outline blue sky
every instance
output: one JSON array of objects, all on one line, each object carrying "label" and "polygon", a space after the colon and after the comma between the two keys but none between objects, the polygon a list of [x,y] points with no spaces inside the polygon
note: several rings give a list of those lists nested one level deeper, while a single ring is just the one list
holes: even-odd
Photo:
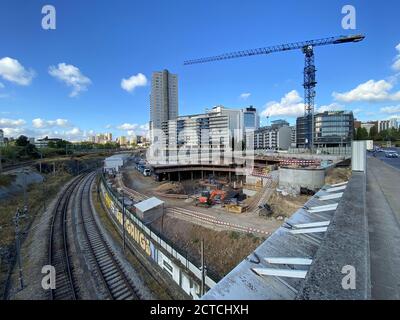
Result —
[{"label": "blue sky", "polygon": [[[82,139],[92,130],[97,133],[111,131],[116,136],[143,132],[149,119],[149,100],[151,72],[166,68],[179,75],[179,111],[180,115],[203,112],[205,108],[220,105],[237,108],[253,105],[263,114],[262,123],[266,123],[265,115],[270,115],[270,119],[284,118],[293,123],[296,115],[302,111],[304,58],[300,50],[189,66],[182,65],[184,60],[239,50],[332,36],[364,33],[367,39],[359,43],[319,47],[315,49],[318,82],[316,104],[321,109],[346,109],[355,111],[356,117],[362,120],[387,118],[400,115],[400,86],[398,82],[400,71],[400,38],[399,1],[383,1],[251,0],[247,1],[229,0],[210,1],[206,0],[88,1],[45,1],[1,0],[0,6],[0,126],[9,135],[27,134],[37,136],[46,134],[64,136],[74,140]],[[343,30],[341,8],[350,3],[357,9],[357,30]],[[45,30],[41,28],[42,8],[46,3],[56,7],[56,30]],[[124,90],[121,85],[122,79],[129,80]]]}]

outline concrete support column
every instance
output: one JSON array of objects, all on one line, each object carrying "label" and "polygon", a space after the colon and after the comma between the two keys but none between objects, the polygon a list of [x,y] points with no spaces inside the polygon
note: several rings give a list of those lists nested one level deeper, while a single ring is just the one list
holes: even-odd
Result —
[{"label": "concrete support column", "polygon": [[191,171],[191,180],[193,180],[193,171]]},{"label": "concrete support column", "polygon": [[181,180],[181,176],[179,171],[178,173],[178,180],[180,183]]}]

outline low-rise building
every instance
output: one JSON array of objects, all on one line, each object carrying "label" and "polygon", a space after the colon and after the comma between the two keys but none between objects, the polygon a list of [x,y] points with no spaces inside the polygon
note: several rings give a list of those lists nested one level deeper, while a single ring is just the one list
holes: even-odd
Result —
[{"label": "low-rise building", "polygon": [[362,122],[360,126],[361,128],[365,128],[367,131],[369,135],[371,130],[374,127],[378,127],[378,121],[371,121],[367,122]]},{"label": "low-rise building", "polygon": [[[322,113],[318,113],[314,115],[313,129],[314,137],[313,136],[314,147],[318,148],[321,147],[329,147],[350,146],[354,133],[354,119],[352,111],[327,111]],[[303,148],[308,146],[307,130],[309,122],[308,116],[298,117],[296,123],[297,147]]]},{"label": "low-rise building", "polygon": [[34,143],[34,145],[38,148],[44,148],[48,147],[49,143],[52,142],[56,143],[62,141],[62,139],[58,138],[48,138],[46,135],[46,137],[41,139],[37,139]]},{"label": "low-rise building", "polygon": [[391,118],[393,119],[378,121],[378,132],[379,132],[393,128],[394,129],[398,129],[399,127],[399,126],[398,122],[396,118]]},{"label": "low-rise building", "polygon": [[107,143],[112,142],[112,133],[99,133],[101,134],[92,135],[88,137],[88,141],[92,143],[102,144],[106,144]]},{"label": "low-rise building", "polygon": [[271,126],[267,126],[260,128],[254,132],[254,150],[288,150],[292,146],[292,142],[295,137],[296,133],[294,128],[290,126],[288,122],[284,120],[276,120],[272,122]]},{"label": "low-rise building", "polygon": [[127,146],[128,144],[128,140],[126,136],[121,136],[117,139],[117,143],[118,142],[120,146]]}]

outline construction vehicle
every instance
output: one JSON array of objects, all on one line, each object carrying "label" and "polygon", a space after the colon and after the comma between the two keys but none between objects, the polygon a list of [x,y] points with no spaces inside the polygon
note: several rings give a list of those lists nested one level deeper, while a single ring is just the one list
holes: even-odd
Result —
[{"label": "construction vehicle", "polygon": [[144,176],[151,176],[151,170],[148,168],[144,168],[143,172],[142,172]]},{"label": "construction vehicle", "polygon": [[218,189],[216,189],[212,191],[210,195],[210,199],[213,205],[217,203],[219,204],[223,204],[226,194],[226,192]]},{"label": "construction vehicle", "polygon": [[225,207],[226,208],[228,212],[237,213],[243,213],[246,209],[247,208],[243,206],[238,204],[226,204]]},{"label": "construction vehicle", "polygon": [[215,189],[211,191],[211,192],[207,190],[202,192],[201,194],[196,200],[195,206],[200,206],[198,205],[209,207],[215,204],[223,204],[226,196],[226,192],[222,190],[216,189]]},{"label": "construction vehicle", "polygon": [[209,208],[212,204],[212,202],[210,198],[210,192],[208,191],[202,191],[200,196],[197,198],[196,199],[195,206],[203,206]]},{"label": "construction vehicle", "polygon": [[258,207],[259,215],[260,216],[268,217],[272,215],[273,214],[273,210],[271,206],[269,204],[265,203],[264,205],[261,205]]}]

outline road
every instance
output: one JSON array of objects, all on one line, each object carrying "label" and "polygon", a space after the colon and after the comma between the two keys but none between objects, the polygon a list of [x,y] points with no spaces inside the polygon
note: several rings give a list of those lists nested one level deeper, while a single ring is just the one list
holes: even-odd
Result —
[{"label": "road", "polygon": [[[380,152],[376,153],[376,158],[380,159],[382,161],[400,170],[400,157],[398,158],[386,158],[384,152]],[[390,150],[395,151],[399,154],[400,154],[400,148],[396,148],[392,147],[394,148],[386,148],[383,150],[388,151]]]},{"label": "road", "polygon": [[366,204],[369,226],[370,255],[371,269],[371,291],[372,299],[400,299],[400,189],[400,170],[393,167],[397,167],[400,169],[400,159],[392,159],[384,158],[384,154],[380,153],[376,158],[372,157],[368,157],[367,164],[367,191]]}]

